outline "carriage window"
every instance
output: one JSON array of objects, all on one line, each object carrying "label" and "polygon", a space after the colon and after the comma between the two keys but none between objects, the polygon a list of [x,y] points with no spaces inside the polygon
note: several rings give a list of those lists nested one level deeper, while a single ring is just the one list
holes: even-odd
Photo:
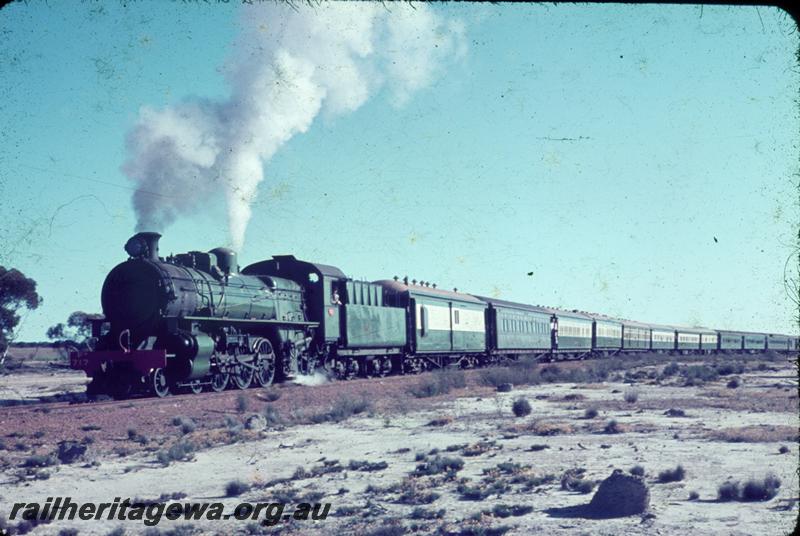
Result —
[{"label": "carriage window", "polygon": [[455,309],[457,310],[454,310],[454,322],[455,324],[459,324],[459,310]]}]

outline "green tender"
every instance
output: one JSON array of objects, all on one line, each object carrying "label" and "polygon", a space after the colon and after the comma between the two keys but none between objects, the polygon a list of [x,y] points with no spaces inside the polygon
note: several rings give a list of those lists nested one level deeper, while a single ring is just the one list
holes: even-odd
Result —
[{"label": "green tender", "polygon": [[346,343],[347,347],[353,348],[403,347],[406,343],[405,310],[401,308],[346,304],[344,310]]}]

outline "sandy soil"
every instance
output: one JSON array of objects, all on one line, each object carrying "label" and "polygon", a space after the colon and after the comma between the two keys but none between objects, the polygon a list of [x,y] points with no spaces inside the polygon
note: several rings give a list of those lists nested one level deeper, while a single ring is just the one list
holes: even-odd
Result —
[{"label": "sandy soil", "polygon": [[[158,498],[161,494],[186,493],[185,501],[222,501],[230,512],[240,501],[271,501],[284,497],[333,503],[330,516],[324,521],[301,521],[267,530],[245,521],[192,522],[198,533],[218,534],[267,532],[363,534],[401,525],[409,532],[457,534],[469,527],[508,527],[508,534],[789,534],[798,517],[798,420],[797,373],[788,360],[739,375],[741,387],[726,389],[728,377],[696,387],[657,385],[650,380],[635,385],[639,400],[631,404],[622,398],[633,386],[619,382],[538,385],[501,393],[474,383],[481,371],[469,371],[467,387],[436,398],[416,399],[406,390],[422,377],[403,377],[307,387],[294,385],[272,390],[281,396],[270,405],[285,417],[325,407],[345,389],[353,396],[365,396],[375,401],[373,412],[335,423],[271,426],[265,431],[239,431],[237,424],[266,406],[265,391],[247,391],[244,412],[239,392],[98,404],[54,404],[0,408],[0,436],[6,448],[0,451],[0,518],[8,515],[12,501],[43,501],[50,496],[69,496],[76,501],[107,501],[114,497]],[[592,495],[562,490],[559,479],[567,469],[584,468],[583,478],[599,482],[617,468],[625,470],[643,465],[650,492],[650,515],[606,520],[575,518],[567,507],[589,503]],[[768,502],[716,502],[718,486],[729,478],[743,480],[772,472],[783,482],[778,495]],[[80,463],[43,468],[50,476],[44,481],[19,466],[27,455],[52,451],[57,440],[86,438],[92,437],[86,458]],[[164,466],[156,461],[157,451],[177,441],[182,434],[170,421],[174,415],[189,415],[200,425],[183,438],[204,446],[191,459]],[[105,534],[122,524],[130,535],[144,531],[141,523],[96,521],[49,524],[37,527],[33,534],[57,534],[62,528],[75,527],[83,534]],[[423,461],[436,459],[435,448],[439,455],[464,461],[456,475],[410,476]],[[532,507],[524,516],[470,518],[497,505]],[[458,484],[500,491],[479,501],[464,500]],[[680,463],[687,472],[682,482],[658,483],[657,474]],[[515,418],[510,407],[517,397],[527,397],[533,408],[529,416]],[[236,478],[252,486],[239,497],[225,498],[225,485]],[[386,468],[370,471],[349,468],[350,461],[386,462]],[[439,519],[411,519],[416,507],[432,515],[443,510]],[[298,466],[308,471],[327,466],[329,472],[310,477],[296,473]],[[623,433],[602,433],[610,418],[618,422]],[[432,493],[439,495],[429,504],[402,504]],[[664,414],[669,408],[685,409],[686,417],[670,417]],[[550,474],[556,478],[525,487],[526,481]],[[584,411],[592,406],[600,412],[595,419],[584,419]],[[148,438],[142,443],[128,437],[129,428]],[[163,531],[186,523],[164,521],[159,526]],[[503,466],[509,474],[497,469],[505,461],[523,466]],[[687,500],[691,491],[699,493],[699,501]],[[780,445],[788,446],[788,453],[779,454]],[[52,385],[43,374],[40,385]]]}]

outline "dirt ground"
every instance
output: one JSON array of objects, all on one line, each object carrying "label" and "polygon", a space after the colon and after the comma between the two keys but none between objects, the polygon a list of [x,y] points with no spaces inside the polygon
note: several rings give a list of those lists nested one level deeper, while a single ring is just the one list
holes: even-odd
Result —
[{"label": "dirt ground", "polygon": [[[798,518],[798,394],[796,366],[787,358],[763,362],[749,356],[747,370],[737,375],[738,387],[728,387],[731,374],[694,386],[682,386],[679,376],[653,380],[664,364],[641,368],[640,380],[624,382],[621,374],[596,383],[548,383],[499,392],[481,382],[483,370],[467,371],[466,386],[438,396],[418,398],[408,392],[430,375],[344,382],[235,392],[88,404],[55,403],[0,407],[0,518],[6,518],[14,501],[43,502],[50,496],[69,496],[74,501],[107,502],[113,497],[151,499],[166,495],[189,501],[223,502],[229,512],[241,501],[331,502],[328,519],[286,522],[267,529],[252,521],[160,522],[161,533],[245,534],[268,533],[315,534],[621,534],[790,534]],[[604,520],[581,518],[572,507],[588,503],[594,494],[562,489],[562,475],[573,468],[581,479],[597,484],[617,469],[628,470],[641,465],[651,497],[649,514]],[[71,372],[43,370],[0,376],[0,401],[27,400],[81,390],[84,380]],[[782,481],[777,496],[765,502],[719,502],[716,491],[724,481],[765,477],[770,472]],[[84,534],[106,534],[122,526],[128,535],[142,533],[147,528],[137,521],[54,522],[34,528],[32,534],[55,534],[72,527]],[[48,454],[65,439],[82,441],[88,448],[80,462],[36,468],[21,467],[31,456]],[[329,422],[324,413],[336,400],[362,401],[371,401],[364,411],[338,422]],[[189,441],[197,447],[180,461],[163,460],[167,447]],[[658,474],[680,464],[686,471],[683,480],[661,484]],[[268,406],[266,430],[247,430],[242,425],[255,413],[263,414]],[[531,414],[516,418],[511,405],[521,396],[530,402]],[[226,485],[235,479],[245,484],[239,497],[226,497]],[[178,414],[193,425],[172,424]],[[669,409],[684,410],[684,417],[665,414]],[[611,420],[616,421],[616,433],[607,433]]]}]

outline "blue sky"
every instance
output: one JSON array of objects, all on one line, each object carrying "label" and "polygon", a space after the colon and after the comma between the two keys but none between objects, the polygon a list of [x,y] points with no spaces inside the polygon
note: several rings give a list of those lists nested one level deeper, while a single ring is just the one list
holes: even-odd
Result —
[{"label": "blue sky", "polygon": [[[797,28],[788,14],[773,8],[704,6],[436,4],[430,7],[438,18],[463,22],[464,54],[442,63],[432,81],[399,106],[386,86],[351,114],[317,117],[307,132],[294,136],[267,162],[240,257],[242,266],[279,253],[335,265],[349,275],[372,280],[406,275],[471,292],[524,302],[582,309],[658,323],[702,324],[710,327],[796,333],[795,308],[783,289],[784,263],[796,248],[800,207],[798,201]],[[121,247],[137,225],[131,201],[133,185],[120,169],[127,157],[124,137],[136,122],[141,106],[172,106],[191,96],[224,100],[230,91],[222,70],[239,30],[242,9],[260,9],[235,3],[203,5],[144,2],[31,3],[10,5],[0,12],[5,52],[1,57],[0,150],[0,264],[16,267],[38,281],[44,305],[24,318],[20,340],[36,340],[73,310],[97,311],[104,274],[126,257]],[[217,197],[163,230],[161,253],[213,248],[228,241],[225,201]]]}]

